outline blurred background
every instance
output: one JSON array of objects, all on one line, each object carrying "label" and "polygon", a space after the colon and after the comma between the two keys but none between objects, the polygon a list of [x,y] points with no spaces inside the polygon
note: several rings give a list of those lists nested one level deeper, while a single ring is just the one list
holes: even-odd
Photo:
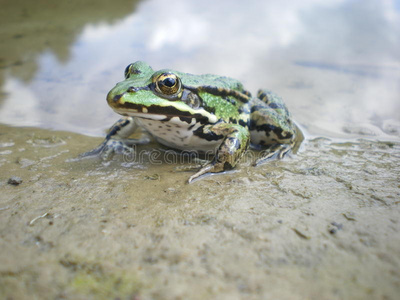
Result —
[{"label": "blurred background", "polygon": [[147,61],[155,70],[169,68],[194,74],[211,73],[233,77],[240,80],[253,94],[260,88],[272,89],[284,98],[294,118],[309,138],[320,136],[339,139],[369,138],[400,141],[400,0],[365,0],[243,1],[145,0],[141,1],[123,0],[49,1],[0,0],[0,122],[16,126],[29,126],[70,131],[96,136],[102,135],[118,117],[107,105],[105,99],[107,92],[119,81],[123,80],[124,69],[129,63],[139,60]]}]

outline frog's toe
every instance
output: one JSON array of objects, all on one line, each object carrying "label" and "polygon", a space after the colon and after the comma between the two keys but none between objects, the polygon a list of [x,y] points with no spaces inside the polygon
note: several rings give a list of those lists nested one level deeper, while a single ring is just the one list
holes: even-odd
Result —
[{"label": "frog's toe", "polygon": [[190,183],[209,173],[219,173],[224,171],[229,170],[233,167],[231,167],[226,166],[230,163],[224,163],[213,161],[203,165],[203,166],[198,172],[193,175],[188,179],[188,183]]},{"label": "frog's toe", "polygon": [[129,155],[133,153],[133,148],[132,148],[125,144],[122,140],[118,140],[110,139],[104,146],[100,153],[101,158],[104,160],[108,160],[115,154]]},{"label": "frog's toe", "polygon": [[210,163],[201,168],[198,172],[193,175],[188,179],[188,183],[190,183],[197,179],[198,179],[208,173],[209,173],[213,172],[213,168],[214,166]]},{"label": "frog's toe", "polygon": [[95,148],[91,150],[86,152],[79,155],[78,158],[86,158],[95,156],[99,156],[103,152],[104,148],[106,145],[106,141],[105,141],[100,144],[100,145]]},{"label": "frog's toe", "polygon": [[289,153],[290,153],[292,149],[292,145],[288,144],[275,144],[277,145],[273,145],[268,149],[261,152],[260,157],[253,162],[253,166],[258,166],[266,162],[271,159],[276,158],[281,159]]},{"label": "frog's toe", "polygon": [[109,139],[102,142],[99,146],[92,150],[79,155],[79,158],[91,157],[96,156],[100,156],[103,160],[107,160],[111,159],[114,154],[131,155],[134,151],[134,149],[123,140],[115,139]]}]

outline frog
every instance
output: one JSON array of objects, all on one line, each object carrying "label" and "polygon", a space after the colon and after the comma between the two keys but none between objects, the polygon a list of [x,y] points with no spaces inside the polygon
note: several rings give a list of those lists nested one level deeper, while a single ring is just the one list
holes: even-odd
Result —
[{"label": "frog", "polygon": [[97,155],[106,160],[115,153],[131,153],[134,145],[149,143],[149,137],[135,139],[129,138],[140,126],[158,142],[166,147],[180,151],[194,151],[200,153],[211,153],[214,157],[199,167],[196,173],[189,177],[188,182],[190,183],[208,174],[220,173],[234,169],[250,147],[263,150],[258,158],[253,163],[254,167],[260,165],[273,158],[281,159],[293,150],[299,130],[281,97],[267,89],[260,89],[255,97],[245,89],[240,81],[229,77],[211,74],[197,75],[166,69],[154,71],[150,65],[140,60],[128,65],[123,73],[125,79],[115,85],[107,94],[107,103],[114,111],[123,116],[110,129],[103,142],[96,148],[83,154],[82,157]]}]

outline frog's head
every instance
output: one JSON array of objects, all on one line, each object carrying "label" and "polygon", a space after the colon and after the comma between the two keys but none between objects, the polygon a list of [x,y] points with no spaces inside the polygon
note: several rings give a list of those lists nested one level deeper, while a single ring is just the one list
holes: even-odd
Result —
[{"label": "frog's head", "polygon": [[156,72],[147,64],[139,61],[128,65],[125,70],[125,80],[119,83],[108,93],[107,98],[108,104],[118,113],[122,115],[127,115],[159,120],[170,119],[174,117],[185,118],[195,118],[197,122],[216,122],[217,118],[202,107],[202,102],[200,97],[193,91],[184,86],[183,82],[185,74],[169,70],[161,70]]}]

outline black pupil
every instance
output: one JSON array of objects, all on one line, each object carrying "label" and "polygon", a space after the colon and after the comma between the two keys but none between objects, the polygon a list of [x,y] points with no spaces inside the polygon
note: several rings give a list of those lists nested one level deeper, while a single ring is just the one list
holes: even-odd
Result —
[{"label": "black pupil", "polygon": [[172,87],[174,86],[176,82],[175,79],[171,78],[167,78],[162,81],[163,85],[167,86],[168,87]]}]

